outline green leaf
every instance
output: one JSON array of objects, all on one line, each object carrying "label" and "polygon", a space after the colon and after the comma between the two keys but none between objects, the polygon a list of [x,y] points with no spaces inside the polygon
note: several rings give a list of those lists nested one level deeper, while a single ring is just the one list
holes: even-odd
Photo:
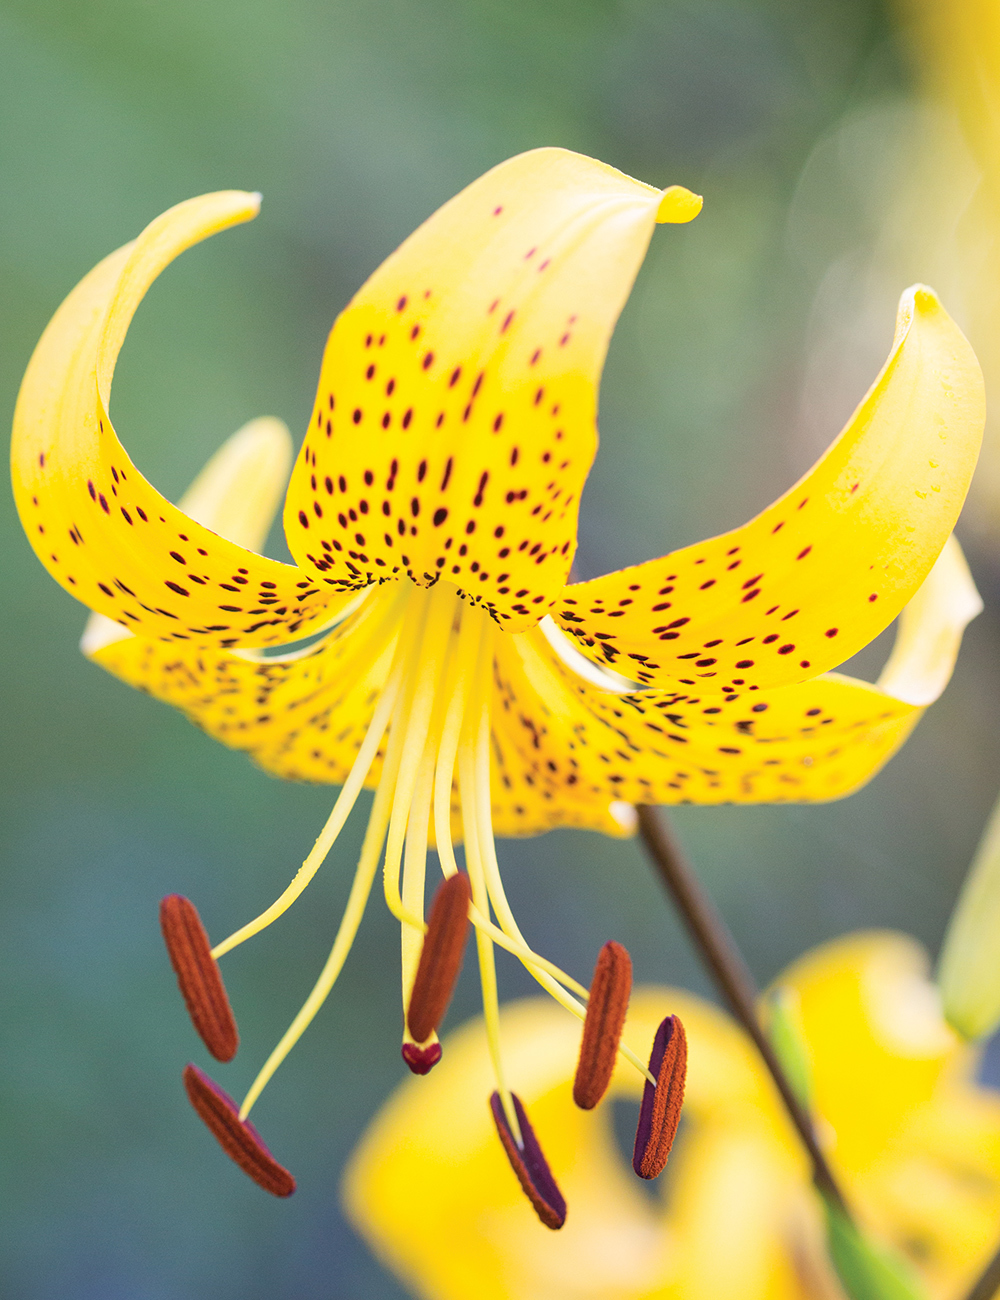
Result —
[{"label": "green leaf", "polygon": [[788,986],[778,985],[768,993],[765,1000],[768,1036],[784,1072],[803,1107],[810,1111],[813,1101],[812,1061],[802,1022],[799,994]]},{"label": "green leaf", "polygon": [[972,1040],[990,1035],[1000,1022],[1000,961],[997,956],[1000,939],[1000,806],[998,802],[980,842],[948,927],[939,964],[938,979],[946,1019],[963,1038]]},{"label": "green leaf", "polygon": [[869,1239],[836,1207],[825,1200],[828,1250],[839,1279],[850,1300],[927,1300],[927,1293],[908,1263],[892,1251]]}]

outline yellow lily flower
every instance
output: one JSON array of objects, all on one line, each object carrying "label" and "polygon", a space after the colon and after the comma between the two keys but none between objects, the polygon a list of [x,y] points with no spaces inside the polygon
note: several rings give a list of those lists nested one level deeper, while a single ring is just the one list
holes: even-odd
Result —
[{"label": "yellow lily flower", "polygon": [[[350,1161],[342,1189],[349,1217],[384,1261],[423,1300],[670,1300],[819,1300],[841,1296],[824,1256],[822,1223],[804,1159],[765,1070],[745,1036],[724,1014],[687,991],[645,987],[634,994],[625,1036],[640,1044],[667,1011],[679,1013],[687,1028],[691,1049],[683,1128],[664,1195],[655,1203],[640,1194],[616,1145],[609,1104],[588,1119],[572,1103],[571,1084],[579,1034],[546,1000],[526,1000],[503,1008],[502,1023],[510,1067],[573,1210],[559,1236],[539,1232],[493,1142],[486,1109],[462,1105],[490,1076],[482,1023],[472,1022],[447,1037],[445,1059],[432,1080],[403,1084],[379,1112]],[[811,1062],[815,1106],[829,1154],[863,1223],[879,1238],[909,1259],[932,1300],[951,1300],[964,1293],[995,1245],[1000,1212],[1000,1095],[975,1083],[976,1055],[945,1024],[926,974],[926,956],[916,941],[899,934],[869,931],[825,943],[792,965],[777,982],[796,1001]],[[631,1071],[618,1069],[609,1095],[636,1100],[639,1082]]]},{"label": "yellow lily flower", "polygon": [[[12,458],[17,509],[37,554],[54,578],[95,612],[82,648],[101,667],[181,709],[200,726],[276,775],[342,785],[330,818],[293,881],[271,907],[212,948],[187,900],[165,900],[163,919],[172,959],[198,1027],[220,1060],[234,1053],[237,1033],[213,962],[278,918],[315,875],[365,785],[377,790],[354,885],[329,958],[311,994],[238,1109],[200,1075],[187,1077],[192,1100],[232,1153],[250,1141],[244,1122],[255,1099],[331,990],[352,944],[382,855],[385,900],[401,924],[403,1006],[408,1013],[423,950],[426,852],[435,842],[446,877],[458,872],[453,843],[463,838],[497,1086],[511,1133],[521,1132],[499,1053],[493,943],[511,950],[565,1007],[582,1017],[587,989],[529,949],[505,900],[493,834],[533,834],[561,824],[627,833],[631,803],[827,800],[853,791],[891,756],[948,679],[962,630],[978,601],[951,534],[974,468],[984,416],[981,377],[970,347],[929,288],[904,293],[890,358],[844,432],[796,486],[743,528],[591,582],[569,582],[581,490],[596,449],[596,387],[611,331],[657,223],[690,221],[702,200],[677,185],[660,191],[583,156],[547,148],[502,163],[439,210],[374,273],[332,327],[309,429],[292,471],[283,517],[294,566],[257,555],[282,473],[287,435],[272,422],[239,433],[176,508],[139,475],[116,436],[108,411],[115,362],[136,306],[161,270],[191,243],[257,214],[260,196],[228,191],[180,203],[97,266],[58,310],[28,366],[15,416]],[[445,936],[450,968],[420,977],[435,1008],[427,1038],[403,1037],[410,1067],[427,1070],[439,1051],[435,1031],[462,948],[453,926]],[[894,657],[876,686],[828,671],[875,636],[908,607]]]}]

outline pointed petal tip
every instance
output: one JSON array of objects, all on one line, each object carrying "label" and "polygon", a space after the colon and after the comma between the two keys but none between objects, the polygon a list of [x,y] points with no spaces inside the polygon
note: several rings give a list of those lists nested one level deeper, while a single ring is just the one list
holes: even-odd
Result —
[{"label": "pointed petal tip", "polygon": [[655,218],[656,224],[684,224],[693,220],[702,211],[703,197],[679,185],[673,185],[663,190]]},{"label": "pointed petal tip", "polygon": [[442,1045],[436,1041],[423,1046],[410,1042],[406,1042],[402,1045],[401,1054],[404,1061],[413,1074],[421,1076],[426,1075],[442,1059]]},{"label": "pointed petal tip", "polygon": [[612,800],[608,806],[608,813],[618,828],[622,837],[629,837],[635,834],[638,824],[637,814],[633,804],[619,800]]},{"label": "pointed petal tip", "polygon": [[920,309],[929,310],[941,307],[940,298],[932,287],[918,282],[907,289],[902,296],[901,301],[910,300]]},{"label": "pointed petal tip", "polygon": [[240,1120],[238,1109],[233,1099],[206,1074],[193,1064],[188,1064],[183,1071],[183,1081],[191,1105],[225,1152],[243,1171],[265,1190],[278,1197],[287,1197],[296,1190],[296,1181],[293,1175],[275,1160],[252,1124],[247,1120]]},{"label": "pointed petal tip", "polygon": [[895,350],[906,336],[915,319],[920,318],[928,319],[940,315],[950,322],[951,320],[936,291],[928,285],[918,282],[906,288],[900,296],[897,313],[893,346]]}]

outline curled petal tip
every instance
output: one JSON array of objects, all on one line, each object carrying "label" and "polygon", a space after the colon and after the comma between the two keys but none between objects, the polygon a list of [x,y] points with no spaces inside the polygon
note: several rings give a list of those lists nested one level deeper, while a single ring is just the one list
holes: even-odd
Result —
[{"label": "curled petal tip", "polygon": [[911,295],[915,304],[922,309],[936,308],[940,306],[940,300],[934,289],[925,284],[917,283],[909,288],[906,292]]},{"label": "curled petal tip", "polygon": [[682,186],[676,185],[667,188],[662,193],[655,220],[659,224],[682,224],[690,222],[700,213],[703,205],[703,198]]},{"label": "curled petal tip", "polygon": [[436,1041],[424,1046],[409,1042],[402,1044],[401,1055],[411,1072],[417,1075],[426,1075],[442,1058],[442,1045]]},{"label": "curled petal tip", "polygon": [[630,836],[635,833],[638,825],[638,819],[634,805],[620,800],[613,800],[608,806],[608,812],[616,825],[620,830],[622,836]]},{"label": "curled petal tip", "polygon": [[566,1202],[553,1176],[520,1100],[516,1094],[510,1093],[523,1141],[519,1145],[509,1126],[500,1094],[495,1090],[490,1097],[490,1106],[499,1137],[509,1161],[525,1193],[542,1223],[555,1231],[564,1225],[567,1212]]},{"label": "curled petal tip", "polygon": [[259,1185],[275,1196],[287,1197],[296,1190],[296,1182],[292,1174],[275,1160],[252,1124],[246,1120],[241,1121],[235,1102],[210,1077],[190,1063],[185,1067],[183,1078],[188,1097],[194,1109],[230,1158]]}]

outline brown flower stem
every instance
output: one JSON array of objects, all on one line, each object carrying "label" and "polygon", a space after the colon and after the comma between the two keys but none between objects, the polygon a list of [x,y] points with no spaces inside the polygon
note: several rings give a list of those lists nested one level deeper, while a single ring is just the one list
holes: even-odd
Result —
[{"label": "brown flower stem", "polygon": [[[818,1191],[850,1221],[848,1205],[820,1148],[810,1116],[793,1089],[762,1027],[756,1009],[758,990],[733,937],[683,853],[665,819],[651,806],[638,806],[637,811],[640,836],[659,875],[677,907],[694,942],[729,1008],[753,1041],[771,1075],[790,1118],[811,1160],[813,1181]],[[984,1291],[971,1294],[968,1300],[984,1300],[993,1293]]]},{"label": "brown flower stem", "polygon": [[1000,1246],[990,1260],[982,1273],[967,1294],[966,1300],[993,1300],[1000,1290]]}]

